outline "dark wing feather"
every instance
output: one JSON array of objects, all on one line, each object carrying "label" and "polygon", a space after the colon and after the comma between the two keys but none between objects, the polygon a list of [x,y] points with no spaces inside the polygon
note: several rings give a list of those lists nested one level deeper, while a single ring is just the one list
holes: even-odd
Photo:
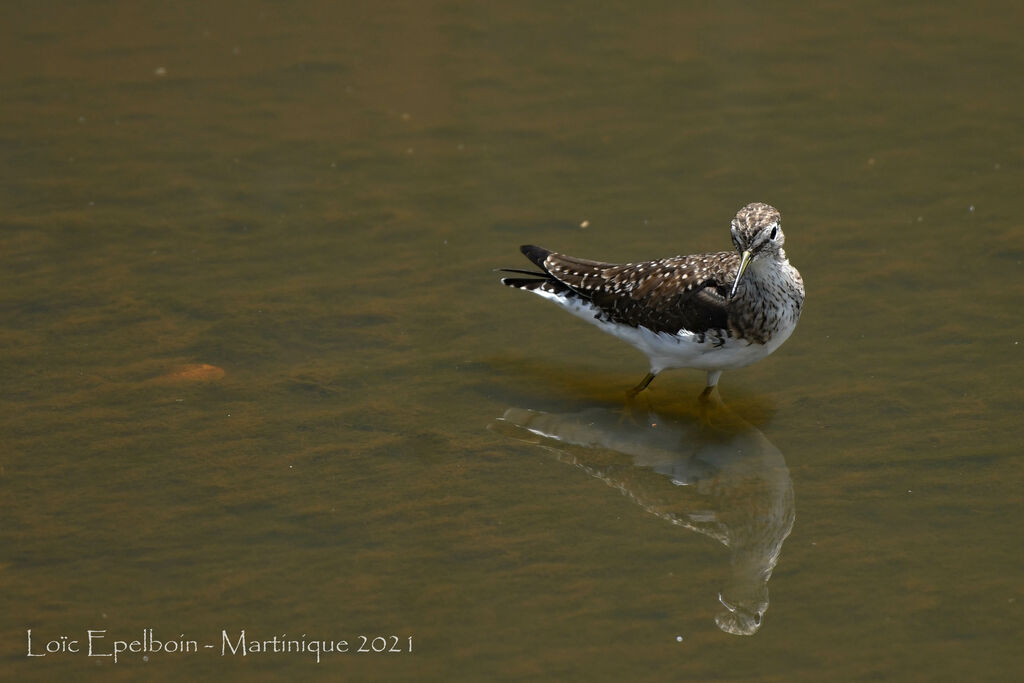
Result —
[{"label": "dark wing feather", "polygon": [[670,258],[642,263],[618,265],[575,258],[549,252],[539,264],[550,277],[561,283],[580,296],[590,300],[608,320],[636,327],[642,326],[657,332],[675,333],[686,330],[696,333],[729,329],[728,293],[738,265],[738,256],[730,252]]},{"label": "dark wing feather", "polygon": [[[502,278],[501,282],[508,286],[529,290],[541,288],[552,293],[561,294],[567,293],[571,296],[579,294],[585,298],[589,299],[589,295],[581,294],[569,282],[550,271],[547,264],[554,259],[565,258],[546,249],[532,245],[523,245],[520,249],[523,254],[544,272],[535,272],[517,269],[500,269],[504,272],[534,276],[534,278]],[[614,264],[588,261],[581,259],[572,259],[577,268],[586,268],[591,275],[597,273],[603,268],[614,267]]]},{"label": "dark wing feather", "polygon": [[545,260],[551,253],[550,251],[540,247],[532,245],[522,245],[520,248],[521,252],[533,263],[546,271],[546,269],[543,264]]}]

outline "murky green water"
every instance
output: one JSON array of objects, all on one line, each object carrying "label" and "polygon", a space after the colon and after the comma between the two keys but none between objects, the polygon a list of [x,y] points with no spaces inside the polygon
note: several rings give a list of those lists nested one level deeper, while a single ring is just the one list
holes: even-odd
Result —
[{"label": "murky green water", "polygon": [[[521,3],[137,3],[10,5],[0,11],[0,551],[0,677],[20,680],[157,678],[414,680],[1012,680],[1024,667],[1021,433],[1024,233],[1017,208],[1024,183],[1022,10],[1014,3],[808,5]],[[660,377],[642,404],[623,413],[623,392],[646,372],[643,356],[540,300],[500,287],[491,268],[524,265],[516,247],[526,241],[591,258],[629,260],[728,248],[727,221],[747,201],[769,201],[783,211],[789,256],[805,277],[808,305],[794,337],[766,362],[722,376],[723,407],[708,415],[695,404],[703,373],[680,370]],[[245,630],[247,640],[348,641],[350,653],[220,653]],[[99,655],[144,636],[195,645],[198,651],[87,656],[88,630]],[[27,630],[36,655],[78,639],[81,651],[28,657]]]}]

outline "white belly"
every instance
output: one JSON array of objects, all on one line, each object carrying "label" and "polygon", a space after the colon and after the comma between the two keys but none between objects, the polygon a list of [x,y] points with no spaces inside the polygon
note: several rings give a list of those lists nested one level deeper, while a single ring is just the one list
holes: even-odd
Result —
[{"label": "white belly", "polygon": [[686,331],[682,331],[676,334],[658,333],[644,327],[634,327],[597,318],[600,310],[580,297],[568,297],[537,289],[533,292],[553,301],[570,312],[634,346],[649,357],[651,373],[657,374],[663,370],[673,368],[690,368],[711,371],[729,370],[745,367],[769,355],[787,339],[795,328],[796,321],[782,325],[766,344],[751,343],[746,340],[727,337],[718,338],[712,334],[701,335]]}]

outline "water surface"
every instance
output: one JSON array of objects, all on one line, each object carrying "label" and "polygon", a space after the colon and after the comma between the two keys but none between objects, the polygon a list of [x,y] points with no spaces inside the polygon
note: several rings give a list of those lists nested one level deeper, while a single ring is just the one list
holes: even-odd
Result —
[{"label": "water surface", "polygon": [[[1022,267],[1021,10],[1013,3],[750,5],[655,2],[646,6],[360,2],[174,4],[107,2],[11,6],[1,10],[0,73],[0,436],[0,670],[5,678],[307,678],[375,680],[838,680],[845,679],[1008,680],[1021,671],[1021,439]],[[768,201],[783,211],[788,254],[807,282],[807,309],[794,336],[766,362],[722,376],[727,431],[710,432],[696,400],[704,374],[679,370],[659,377],[636,412],[614,419],[647,366],[641,355],[540,300],[498,286],[493,267],[524,265],[516,247],[529,242],[590,258],[625,261],[728,248],[727,221],[747,201]],[[414,653],[219,656],[222,631],[268,638],[414,637]],[[185,638],[218,646],[192,654],[26,657],[26,629],[42,640],[106,629],[110,638]],[[744,575],[726,531],[761,520],[782,520],[761,530],[761,554]],[[720,595],[733,607],[768,601],[722,628]],[[531,434],[522,423],[542,415],[560,428]]]}]

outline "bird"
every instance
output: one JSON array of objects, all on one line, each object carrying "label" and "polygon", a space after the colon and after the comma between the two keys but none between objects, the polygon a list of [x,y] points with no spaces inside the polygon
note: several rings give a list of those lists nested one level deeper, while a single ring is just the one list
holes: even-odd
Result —
[{"label": "bird", "polygon": [[705,398],[715,390],[723,371],[745,367],[770,355],[792,334],[800,317],[805,295],[802,277],[786,258],[780,212],[769,204],[754,202],[738,210],[729,227],[734,251],[675,256],[651,261],[620,264],[578,258],[526,244],[519,249],[539,270],[499,269],[517,277],[502,277],[501,284],[535,293],[637,348],[649,358],[649,373],[626,394],[633,398],[664,370],[678,368],[706,370]]}]

